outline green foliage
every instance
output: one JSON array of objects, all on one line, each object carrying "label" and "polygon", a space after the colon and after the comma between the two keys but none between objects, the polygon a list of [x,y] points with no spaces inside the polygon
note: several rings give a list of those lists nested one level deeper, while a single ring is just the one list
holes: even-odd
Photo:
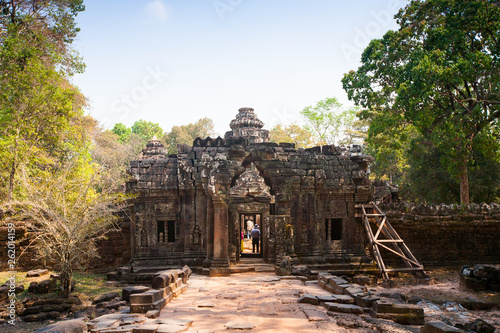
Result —
[{"label": "green foliage", "polygon": [[317,145],[333,144],[340,145],[345,144],[360,143],[364,136],[362,133],[363,124],[357,121],[357,114],[360,108],[350,108],[344,110],[342,104],[334,97],[319,101],[313,106],[308,106],[301,111],[301,115],[305,118],[306,122],[305,129],[312,134],[314,143]]},{"label": "green foliage", "polygon": [[295,143],[297,148],[308,148],[313,146],[312,135],[308,130],[304,129],[295,123],[285,126],[279,124],[270,130],[270,141],[278,143]]},{"label": "green foliage", "polygon": [[470,1],[446,0],[429,0],[424,2],[414,0],[396,16],[400,27],[398,31],[388,31],[382,39],[372,40],[363,53],[360,66],[357,71],[346,74],[342,81],[350,99],[369,110],[362,112],[363,119],[370,121],[369,142],[377,148],[376,137],[385,132],[391,133],[412,126],[421,137],[431,141],[441,154],[439,159],[451,177],[460,183],[461,203],[469,203],[469,168],[474,162],[474,143],[477,136],[497,125],[500,114],[499,100],[500,96],[500,62],[500,8],[494,1],[478,0]]},{"label": "green foliage", "polygon": [[154,137],[161,138],[164,134],[163,130],[158,123],[154,123],[143,120],[138,120],[132,125],[131,129],[131,133],[136,134],[146,142]]},{"label": "green foliage", "polygon": [[21,166],[33,169],[39,169],[71,154],[69,150],[75,148],[73,140],[83,137],[77,125],[83,114],[82,109],[86,102],[77,89],[68,82],[67,75],[83,70],[83,65],[70,49],[69,45],[76,32],[72,12],[75,8],[77,1],[42,2],[26,1],[5,1],[0,3],[1,10],[0,25],[3,29],[0,45],[0,166],[3,181],[0,191],[0,199],[10,199],[19,189],[16,183],[17,174]]},{"label": "green foliage", "polygon": [[212,120],[208,118],[202,118],[195,123],[186,125],[177,126],[173,126],[170,132],[163,137],[163,139],[166,143],[168,151],[171,155],[177,153],[177,144],[183,144],[192,145],[193,142],[197,137],[204,138],[214,135],[214,124]]},{"label": "green foliage", "polygon": [[132,129],[121,123],[116,123],[111,131],[118,136],[119,141],[123,143],[126,142],[128,142],[130,140],[130,136],[132,133]]}]

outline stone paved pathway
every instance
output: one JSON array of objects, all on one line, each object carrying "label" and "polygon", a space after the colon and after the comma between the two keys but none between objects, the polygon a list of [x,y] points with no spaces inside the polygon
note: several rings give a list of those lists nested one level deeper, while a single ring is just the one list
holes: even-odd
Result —
[{"label": "stone paved pathway", "polygon": [[162,310],[159,318],[173,318],[193,320],[193,324],[187,332],[229,332],[234,330],[224,326],[228,323],[237,324],[246,324],[254,327],[251,332],[319,332],[316,323],[309,321],[297,302],[299,295],[312,288],[315,294],[325,292],[318,286],[307,286],[301,281],[295,279],[289,280],[283,280],[271,273],[247,273],[243,274],[234,274],[229,277],[212,278],[196,275],[192,275],[189,281],[188,291],[173,300]]},{"label": "stone paved pathway", "polygon": [[[167,304],[157,318],[147,319],[144,315],[119,313],[94,319],[94,332],[119,333],[131,332],[142,333],[163,333],[186,332],[208,333],[225,332],[256,332],[281,333],[292,332],[296,333],[321,332],[394,332],[401,333],[408,332],[419,333],[418,327],[403,326],[391,322],[376,320],[366,315],[358,315],[335,313],[330,313],[322,306],[298,303],[298,298],[305,293],[324,298],[331,297],[331,293],[321,288],[313,281],[304,282],[294,277],[279,277],[270,272],[248,272],[225,277],[211,278],[200,275],[190,275],[188,290]],[[135,326],[133,330],[128,326],[122,326],[124,320],[130,321],[129,325]]]}]

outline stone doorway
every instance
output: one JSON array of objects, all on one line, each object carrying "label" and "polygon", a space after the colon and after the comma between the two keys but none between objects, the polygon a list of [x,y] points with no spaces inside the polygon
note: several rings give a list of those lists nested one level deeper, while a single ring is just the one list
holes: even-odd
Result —
[{"label": "stone doorway", "polygon": [[[242,244],[240,251],[241,254],[251,254],[256,256],[261,257],[263,252],[262,249],[263,239],[262,214],[257,212],[256,212],[254,213],[240,213],[240,229],[244,230],[243,237],[239,239]],[[259,250],[254,253],[253,250],[252,239],[250,233],[248,229],[247,221],[251,221],[252,225],[258,225],[260,233],[259,244]]]}]

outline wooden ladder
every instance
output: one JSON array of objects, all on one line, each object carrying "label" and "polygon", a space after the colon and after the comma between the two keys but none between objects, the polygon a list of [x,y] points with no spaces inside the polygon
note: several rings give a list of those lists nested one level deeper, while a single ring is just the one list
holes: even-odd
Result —
[{"label": "wooden ladder", "polygon": [[[424,267],[417,260],[401,238],[388,221],[385,213],[383,213],[375,203],[371,202],[370,204],[365,204],[357,205],[357,208],[361,208],[363,224],[369,241],[370,249],[374,257],[380,272],[383,279],[390,280],[388,272],[409,272],[418,273],[425,277]],[[382,257],[381,249],[384,249],[394,254],[402,259],[406,267],[402,268],[387,268]],[[376,228],[372,228],[372,224],[376,226]],[[376,230],[374,235],[374,229]]]}]

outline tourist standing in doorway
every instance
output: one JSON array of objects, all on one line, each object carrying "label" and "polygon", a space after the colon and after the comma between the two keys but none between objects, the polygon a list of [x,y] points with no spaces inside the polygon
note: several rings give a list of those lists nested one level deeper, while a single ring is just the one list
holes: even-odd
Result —
[{"label": "tourist standing in doorway", "polygon": [[249,239],[251,238],[251,232],[254,226],[254,222],[253,224],[252,220],[248,219],[246,222],[247,236],[248,240]]},{"label": "tourist standing in doorway", "polygon": [[257,253],[259,253],[260,232],[258,225],[255,225],[251,232],[252,240],[253,253],[255,253],[257,248]]}]

